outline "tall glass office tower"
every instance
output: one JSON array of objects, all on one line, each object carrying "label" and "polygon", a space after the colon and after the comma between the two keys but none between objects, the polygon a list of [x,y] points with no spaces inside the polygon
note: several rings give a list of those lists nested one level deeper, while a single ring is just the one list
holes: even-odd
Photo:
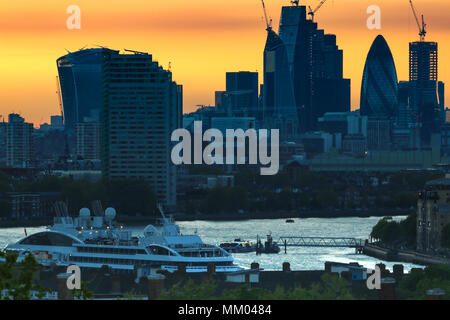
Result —
[{"label": "tall glass office tower", "polygon": [[396,70],[393,56],[387,43],[383,36],[378,35],[372,45],[368,54],[365,65],[362,82],[360,107],[361,115],[365,115],[378,118],[390,119],[396,115],[398,104],[398,83]]},{"label": "tall glass office tower", "polygon": [[288,139],[293,138],[298,134],[299,126],[292,79],[289,68],[287,51],[285,45],[279,36],[269,27],[266,44],[264,52],[264,75],[263,98],[263,120],[265,128],[279,129],[282,139]]},{"label": "tall glass office tower", "polygon": [[345,112],[350,111],[350,79],[343,79],[343,51],[338,48],[335,35],[325,34],[324,30],[318,28],[318,24],[307,18],[307,11],[305,6],[298,6],[294,1],[294,5],[282,7],[279,29],[279,35],[286,48],[288,65],[291,76],[295,101],[299,116],[300,128],[304,132],[317,130],[318,118],[323,116],[327,112]]},{"label": "tall glass office tower", "polygon": [[102,54],[106,52],[116,52],[105,48],[92,48],[90,49],[84,49],[70,53],[57,59],[57,64],[63,107],[64,119],[64,123],[66,130],[73,131],[77,123],[92,120],[98,122],[101,109],[102,97]]}]

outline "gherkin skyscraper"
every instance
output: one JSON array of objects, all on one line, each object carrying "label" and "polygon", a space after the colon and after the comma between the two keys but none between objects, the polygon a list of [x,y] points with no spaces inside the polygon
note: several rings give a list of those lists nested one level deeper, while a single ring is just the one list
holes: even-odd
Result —
[{"label": "gherkin skyscraper", "polygon": [[392,54],[388,45],[383,36],[378,35],[372,45],[368,54],[365,65],[362,82],[360,108],[361,115],[365,115],[371,117],[390,119],[395,115],[398,104],[398,84],[396,68]]}]

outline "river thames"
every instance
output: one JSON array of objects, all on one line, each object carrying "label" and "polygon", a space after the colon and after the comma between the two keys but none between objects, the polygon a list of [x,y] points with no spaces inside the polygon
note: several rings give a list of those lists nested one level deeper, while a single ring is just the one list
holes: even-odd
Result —
[{"label": "river thames", "polygon": [[[275,242],[281,236],[338,237],[346,237],[362,239],[368,239],[373,226],[382,218],[378,217],[360,218],[295,218],[293,223],[286,223],[285,219],[228,221],[183,221],[179,222],[182,234],[198,234],[205,243],[218,244],[232,241],[236,238],[256,242],[257,234],[264,241],[267,234],[271,233]],[[284,247],[280,244],[281,250],[279,254],[268,254],[258,255],[254,253],[239,253],[233,254],[236,264],[249,269],[251,262],[258,262],[261,268],[268,270],[281,270],[283,261],[290,262],[292,270],[323,270],[325,261],[345,262],[357,262],[368,268],[374,268],[375,264],[383,261],[360,254],[356,254],[353,248],[287,247],[287,254],[284,253]],[[9,243],[15,242],[24,236],[24,228],[5,228],[0,230],[0,247],[2,248]],[[134,235],[141,235],[145,226],[133,226],[129,228]],[[46,227],[31,227],[26,229],[28,234],[44,230]],[[402,263],[405,267],[405,271],[409,271],[412,267],[421,267],[413,264]],[[391,270],[395,262],[383,262]],[[395,217],[394,220],[400,220],[406,217]]]}]

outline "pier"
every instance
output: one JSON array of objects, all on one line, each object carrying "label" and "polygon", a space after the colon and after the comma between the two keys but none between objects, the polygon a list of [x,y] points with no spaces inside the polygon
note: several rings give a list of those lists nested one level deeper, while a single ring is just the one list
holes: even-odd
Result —
[{"label": "pier", "polygon": [[287,247],[328,247],[332,248],[339,247],[355,248],[355,253],[362,253],[366,240],[362,239],[341,237],[314,237],[292,236],[281,236],[278,242],[283,244],[285,249],[285,254],[287,251]]}]

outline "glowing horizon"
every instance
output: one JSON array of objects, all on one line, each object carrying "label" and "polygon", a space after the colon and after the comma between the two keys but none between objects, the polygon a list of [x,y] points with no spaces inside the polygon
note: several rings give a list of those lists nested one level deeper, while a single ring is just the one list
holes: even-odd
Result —
[{"label": "glowing horizon", "polygon": [[[56,59],[70,51],[75,51],[85,46],[103,45],[112,49],[130,49],[148,52],[166,69],[171,61],[173,79],[184,86],[184,112],[194,111],[197,104],[214,105],[214,91],[225,90],[225,71],[259,71],[259,81],[262,82],[262,63],[266,34],[262,8],[260,0],[194,0],[187,2],[179,0],[159,1],[129,0],[126,6],[119,0],[75,1],[47,0],[45,6],[23,0],[0,4],[0,36],[1,40],[0,61],[2,72],[0,76],[0,114],[6,118],[10,112],[20,113],[26,120],[37,125],[49,121],[50,115],[60,114],[56,90]],[[361,0],[357,2],[350,0],[328,0],[316,15],[315,20],[326,33],[336,34],[338,47],[344,51],[344,76],[352,80],[352,109],[359,109],[360,86],[365,60],[371,44],[378,34],[382,34],[388,43],[394,57],[399,81],[408,79],[408,42],[418,41],[418,30],[407,0]],[[415,0],[415,9],[424,14],[428,28],[427,41],[439,42],[439,80],[450,84],[450,61],[444,58],[450,56],[450,21],[447,17],[450,12],[450,2],[442,0]],[[366,28],[367,7],[374,4],[381,7],[382,29],[370,31]],[[81,8],[81,30],[66,29],[67,7],[74,4]],[[286,0],[265,0],[268,13],[273,19],[274,30],[278,30],[281,6],[291,4]],[[300,4],[315,7],[319,0],[307,0]],[[450,93],[447,89],[446,98],[450,100]]]}]

